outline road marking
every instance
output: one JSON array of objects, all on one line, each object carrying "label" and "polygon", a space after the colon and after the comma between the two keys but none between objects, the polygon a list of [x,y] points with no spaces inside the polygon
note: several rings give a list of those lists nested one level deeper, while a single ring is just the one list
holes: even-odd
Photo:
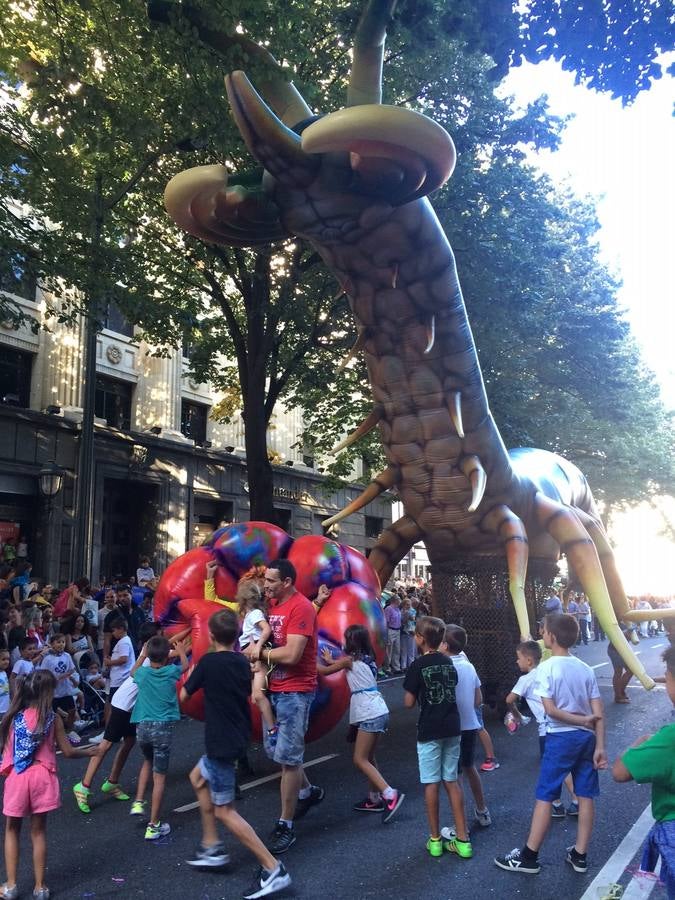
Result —
[{"label": "road marking", "polygon": [[638,898],[645,900],[649,897],[659,880],[659,876],[661,865],[661,860],[659,859],[654,873],[649,873],[638,871],[632,878],[622,896],[622,900],[638,900]]},{"label": "road marking", "polygon": [[652,645],[652,649],[660,648],[661,647],[665,645],[665,643],[663,642],[662,642]]},{"label": "road marking", "polygon": [[609,665],[609,663],[608,662],[604,662],[599,664],[594,665],[590,668],[595,669]]},{"label": "road marking", "polygon": [[[281,771],[279,771],[244,784],[240,785],[241,792],[247,790],[277,779],[281,778]],[[339,754],[333,753],[308,761],[303,764],[304,769],[314,766],[337,757]],[[199,807],[198,800],[174,809],[173,811],[179,813],[193,810]]]},{"label": "road marking", "polygon": [[654,821],[651,811],[651,804],[649,804],[631,828],[579,900],[596,900],[599,895],[598,888],[618,881],[633,858],[638,851]]}]

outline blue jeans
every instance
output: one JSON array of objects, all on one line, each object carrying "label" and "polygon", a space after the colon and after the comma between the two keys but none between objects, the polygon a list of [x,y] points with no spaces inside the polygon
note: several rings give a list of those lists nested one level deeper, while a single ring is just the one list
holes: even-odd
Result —
[{"label": "blue jeans", "polygon": [[280,765],[301,766],[304,760],[305,736],[308,727],[310,710],[314,697],[314,692],[270,692],[269,698],[276,717],[278,729],[275,746],[271,746],[268,734],[264,733],[264,744],[267,755]]}]

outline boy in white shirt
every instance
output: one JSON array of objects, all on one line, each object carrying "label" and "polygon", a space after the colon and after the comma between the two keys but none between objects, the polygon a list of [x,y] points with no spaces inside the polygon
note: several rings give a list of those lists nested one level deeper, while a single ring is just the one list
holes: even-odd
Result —
[{"label": "boy in white shirt", "polygon": [[565,861],[577,872],[586,874],[588,866],[586,855],[591,836],[594,816],[594,799],[599,793],[598,769],[608,768],[604,742],[604,709],[594,672],[589,666],[570,654],[569,650],[576,642],[580,629],[575,618],[566,614],[552,614],[545,617],[543,636],[545,646],[553,651],[551,657],[538,667],[535,693],[541,698],[546,716],[546,737],[536,793],[536,801],[528,837],[523,847],[494,859],[495,864],[506,871],[536,874],[540,872],[538,853],[550,825],[552,802],[558,797],[565,777],[571,772],[579,804],[576,845],[568,848]]},{"label": "boy in white shirt", "polygon": [[0,722],[8,709],[10,700],[9,680],[7,672],[10,664],[10,654],[8,650],[0,650]]},{"label": "boy in white shirt", "polygon": [[[506,703],[515,717],[523,724],[523,718],[517,704],[519,699],[525,699],[538,725],[540,756],[543,758],[546,735],[546,716],[542,700],[535,690],[537,682],[537,669],[542,657],[542,651],[539,642],[531,640],[520,643],[516,650],[516,657],[519,670],[523,673],[509,695],[506,698]],[[563,818],[567,815],[574,817],[578,815],[578,800],[574,792],[572,779],[569,774],[564,781],[572,801],[566,810],[560,796],[552,802],[552,818]]]},{"label": "boy in white shirt", "polygon": [[[459,772],[467,778],[474,799],[476,820],[483,827],[488,827],[493,823],[485,801],[481,779],[474,761],[477,736],[482,726],[475,711],[482,705],[481,682],[474,667],[464,652],[467,644],[467,632],[462,626],[451,624],[446,626],[445,637],[439,649],[451,657],[458,676],[458,682],[455,689],[456,701],[460,717],[460,726],[461,730]],[[453,829],[443,828],[441,834],[443,838],[450,839]]]},{"label": "boy in white shirt", "polygon": [[110,687],[108,697],[108,705],[112,699],[116,690],[120,687],[130,673],[136,661],[136,657],[131,640],[127,634],[127,625],[125,619],[121,617],[110,623],[112,638],[115,642],[111,655],[104,659],[104,666],[110,670]]}]

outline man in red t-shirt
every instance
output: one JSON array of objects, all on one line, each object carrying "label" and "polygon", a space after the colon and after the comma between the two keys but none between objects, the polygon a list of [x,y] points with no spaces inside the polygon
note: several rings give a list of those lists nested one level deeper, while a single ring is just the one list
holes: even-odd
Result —
[{"label": "man in red t-shirt", "polygon": [[324,798],[324,789],[310,784],[302,767],[305,746],[304,741],[317,682],[317,633],[316,610],[307,598],[295,590],[296,570],[286,558],[270,562],[265,574],[264,586],[268,607],[268,620],[272,629],[273,649],[263,652],[262,657],[268,668],[274,666],[269,678],[270,701],[275,712],[277,732],[264,734],[266,754],[282,766],[281,787],[281,815],[274,830],[269,847],[270,853],[277,854],[287,851],[296,840],[292,823]]}]

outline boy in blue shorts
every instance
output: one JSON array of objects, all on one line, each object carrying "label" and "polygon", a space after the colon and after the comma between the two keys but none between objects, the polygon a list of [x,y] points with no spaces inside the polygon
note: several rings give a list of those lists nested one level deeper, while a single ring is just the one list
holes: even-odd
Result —
[{"label": "boy in blue shorts", "polygon": [[[643,735],[615,762],[612,771],[614,779],[619,782],[652,783],[652,812],[656,822],[647,836],[640,866],[640,870],[652,872],[660,855],[661,860],[660,879],[666,886],[669,900],[674,900],[675,896],[675,722],[663,727],[653,735]],[[670,700],[675,706],[675,646],[671,646],[662,656],[666,666],[665,684]]]},{"label": "boy in blue shorts", "polygon": [[604,743],[604,727],[603,706],[593,669],[568,652],[578,639],[579,626],[575,618],[566,614],[552,614],[545,617],[543,636],[545,646],[551,650],[552,656],[537,667],[537,681],[534,693],[541,698],[546,716],[546,736],[536,792],[536,801],[528,837],[523,847],[494,859],[495,864],[506,871],[536,874],[540,871],[538,853],[549,828],[553,801],[559,798],[562,784],[567,774],[571,773],[579,806],[576,844],[567,850],[566,861],[577,873],[587,872],[587,850],[592,831],[594,815],[594,799],[599,793],[598,769],[608,767]]},{"label": "boy in blue shorts", "polygon": [[[423,784],[430,834],[426,847],[431,857],[440,857],[444,849],[466,859],[473,855],[466,824],[462,787],[458,781],[458,767],[460,751],[460,718],[456,700],[457,672],[451,659],[438,650],[445,637],[445,623],[436,617],[424,616],[417,619],[415,639],[419,654],[408,669],[404,681],[404,704],[408,709],[419,703],[420,711],[417,732],[417,749],[421,784]],[[444,842],[441,836],[439,820],[439,797],[442,781],[450,802],[455,824],[455,836]]]},{"label": "boy in blue shorts", "polygon": [[291,878],[283,864],[269,852],[253,828],[235,809],[235,763],[246,751],[251,731],[249,698],[251,693],[251,674],[250,663],[243,654],[235,653],[233,649],[239,633],[239,623],[236,613],[224,608],[213,614],[207,622],[214,652],[203,655],[180,690],[181,703],[201,688],[204,692],[205,728],[206,751],[189,775],[199,803],[202,826],[202,842],[188,864],[197,868],[222,867],[230,861],[218,836],[217,821],[221,822],[241,844],[253,853],[261,867],[252,888],[245,896],[245,900],[252,900],[279,892],[291,884]]}]

